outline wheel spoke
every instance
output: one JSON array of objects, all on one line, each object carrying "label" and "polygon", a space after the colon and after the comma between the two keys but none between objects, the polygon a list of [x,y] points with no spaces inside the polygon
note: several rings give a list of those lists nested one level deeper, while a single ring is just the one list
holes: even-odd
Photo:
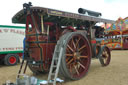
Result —
[{"label": "wheel spoke", "polygon": [[104,55],[106,56],[107,59],[109,55],[108,54]]},{"label": "wheel spoke", "polygon": [[71,51],[70,52],[69,48],[67,48],[66,51],[70,53]]},{"label": "wheel spoke", "polygon": [[105,62],[107,62],[108,58],[105,58]]},{"label": "wheel spoke", "polygon": [[106,56],[108,54],[106,50],[105,53]]},{"label": "wheel spoke", "polygon": [[80,36],[76,42],[76,49],[81,38],[80,39]]},{"label": "wheel spoke", "polygon": [[73,56],[73,54],[66,54],[66,56]]},{"label": "wheel spoke", "polygon": [[67,57],[66,60],[66,62],[68,62],[70,58],[71,57]]},{"label": "wheel spoke", "polygon": [[102,55],[104,55],[106,59],[107,57],[108,59],[108,55],[109,56],[107,51],[105,50],[104,50]]},{"label": "wheel spoke", "polygon": [[74,66],[74,67],[76,71],[77,75],[79,75],[79,74],[78,70],[76,66]]},{"label": "wheel spoke", "polygon": [[80,65],[77,61],[77,67],[79,70],[80,66]]},{"label": "wheel spoke", "polygon": [[105,55],[105,51],[104,50],[102,54]]},{"label": "wheel spoke", "polygon": [[78,56],[81,58],[88,58],[88,56]]},{"label": "wheel spoke", "polygon": [[80,51],[84,48],[86,48],[86,45],[83,45],[82,47],[77,50]]},{"label": "wheel spoke", "polygon": [[67,62],[68,66],[74,59],[72,58]]},{"label": "wheel spoke", "polygon": [[105,59],[105,56],[103,54],[102,59]]},{"label": "wheel spoke", "polygon": [[78,63],[81,67],[85,69],[85,66],[79,62]]},{"label": "wheel spoke", "polygon": [[75,50],[76,48],[76,46],[72,37],[72,43],[74,47]]},{"label": "wheel spoke", "polygon": [[67,46],[73,53],[74,51],[68,44]]},{"label": "wheel spoke", "polygon": [[105,64],[107,63],[107,58],[105,58],[103,59]]}]

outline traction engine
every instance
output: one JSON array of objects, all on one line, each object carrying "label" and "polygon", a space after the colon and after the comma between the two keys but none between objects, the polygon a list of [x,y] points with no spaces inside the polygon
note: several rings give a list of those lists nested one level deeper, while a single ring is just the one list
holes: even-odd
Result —
[{"label": "traction engine", "polygon": [[[86,75],[88,71],[90,66],[91,60],[93,58],[99,59],[100,62],[102,66],[106,66],[109,65],[111,59],[111,55],[110,50],[107,46],[101,44],[101,40],[103,36],[103,32],[102,31],[98,31],[99,29],[102,30],[103,28],[99,26],[96,26],[96,23],[100,22],[107,23],[114,23],[115,21],[110,20],[101,18],[98,16],[101,16],[101,13],[96,12],[88,10],[81,8],[77,11],[82,14],[78,14],[72,13],[41,7],[35,7],[30,4],[32,3],[26,4],[26,2],[23,6],[23,10],[19,11],[12,19],[12,22],[15,23],[26,24],[25,38],[24,55],[24,60],[27,60],[27,64],[32,72],[36,74],[40,74],[49,72],[50,70],[50,66],[54,67],[59,66],[58,70],[59,69],[58,73],[67,78],[72,80],[76,80],[80,79]],[[53,64],[53,59],[54,58],[55,62]],[[59,65],[58,64],[57,60],[58,62],[59,60]]]}]

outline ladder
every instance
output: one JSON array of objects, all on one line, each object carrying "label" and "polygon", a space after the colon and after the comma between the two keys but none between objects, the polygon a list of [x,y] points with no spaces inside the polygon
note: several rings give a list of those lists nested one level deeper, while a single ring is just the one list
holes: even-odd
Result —
[{"label": "ladder", "polygon": [[[25,47],[27,47],[26,44],[27,46],[26,42],[26,38],[24,38],[23,43],[23,50],[24,48],[23,52],[24,50],[23,55],[22,64],[21,62],[20,68],[18,73],[17,78],[19,78],[19,74],[20,75],[22,70],[23,69],[23,73],[24,75],[25,73],[27,68],[28,62],[28,60],[25,59]],[[26,60],[26,63],[24,69],[23,68],[24,63],[25,61]]]},{"label": "ladder", "polygon": [[25,74],[27,68],[28,62],[27,60],[24,68],[24,70],[23,67],[24,61],[24,59],[23,59],[21,64],[20,67],[17,77],[18,79],[20,75],[22,70],[23,69],[23,74]]},{"label": "ladder", "polygon": [[[58,42],[57,43],[55,47],[55,50],[53,55],[52,62],[51,64],[49,73],[48,78],[48,84],[51,83],[53,83],[53,85],[56,85],[56,79],[58,75],[60,65],[63,52],[63,47],[59,45],[61,44]],[[51,82],[49,81],[53,80],[53,82]],[[52,78],[53,78],[54,79],[52,79]]]}]

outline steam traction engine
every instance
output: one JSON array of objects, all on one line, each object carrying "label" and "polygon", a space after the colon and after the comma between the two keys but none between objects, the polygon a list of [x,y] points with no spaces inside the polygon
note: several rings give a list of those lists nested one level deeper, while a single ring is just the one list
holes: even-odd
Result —
[{"label": "steam traction engine", "polygon": [[[50,72],[49,74],[52,75],[52,69],[57,68],[59,73],[65,77],[69,79],[76,80],[81,78],[85,76],[88,71],[90,65],[91,59],[91,58],[95,58],[99,59],[102,65],[102,66],[106,66],[110,63],[111,55],[109,48],[103,45],[101,45],[99,40],[97,41],[96,35],[101,35],[101,34],[99,30],[96,34],[97,29],[101,29],[102,28],[94,25],[98,22],[109,23],[114,23],[114,21],[100,18],[98,17],[101,16],[101,13],[91,11],[80,8],[78,12],[83,14],[78,14],[61,11],[40,7],[33,7],[30,2],[29,4],[24,4],[24,9],[20,11],[12,18],[12,22],[15,23],[26,24],[26,35],[25,42],[24,55],[24,59],[27,60],[28,64],[29,67],[32,72],[38,74]],[[86,13],[89,15],[82,15]]]}]

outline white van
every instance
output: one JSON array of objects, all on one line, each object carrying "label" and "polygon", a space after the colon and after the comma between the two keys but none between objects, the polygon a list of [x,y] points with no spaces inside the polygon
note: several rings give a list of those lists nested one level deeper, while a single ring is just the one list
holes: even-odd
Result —
[{"label": "white van", "polygon": [[23,52],[23,40],[25,36],[25,27],[18,26],[14,26],[0,25],[0,62],[5,61],[3,62],[7,65],[16,65],[19,61],[19,57],[21,57]]}]

